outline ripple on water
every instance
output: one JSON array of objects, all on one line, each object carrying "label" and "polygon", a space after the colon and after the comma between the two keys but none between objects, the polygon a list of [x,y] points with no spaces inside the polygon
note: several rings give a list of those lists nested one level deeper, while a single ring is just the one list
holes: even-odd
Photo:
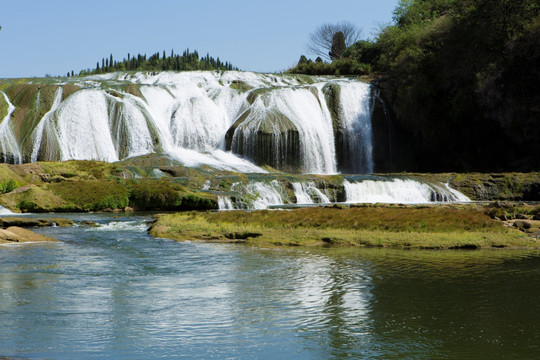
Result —
[{"label": "ripple on water", "polygon": [[0,248],[0,349],[8,354],[45,358],[146,358],[183,356],[187,358],[269,358],[277,350],[285,358],[438,358],[483,357],[534,358],[538,351],[534,346],[540,342],[539,290],[531,285],[540,282],[540,253],[523,251],[405,251],[377,249],[261,250],[236,245],[185,243],[150,238],[141,228],[147,219],[124,218],[111,220],[100,214],[94,219],[105,226],[101,228],[54,228],[39,230],[61,239],[55,246]]}]

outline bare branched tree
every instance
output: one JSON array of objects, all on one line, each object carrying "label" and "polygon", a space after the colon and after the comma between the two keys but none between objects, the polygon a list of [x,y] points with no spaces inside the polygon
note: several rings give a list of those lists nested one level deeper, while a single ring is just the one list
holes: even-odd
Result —
[{"label": "bare branched tree", "polygon": [[345,44],[347,48],[359,40],[362,32],[363,31],[351,23],[345,21],[335,24],[324,24],[318,27],[314,32],[310,34],[309,40],[306,49],[308,53],[326,58],[327,59],[331,59],[330,54],[332,47],[334,37],[336,33],[341,32],[343,33],[345,40]]}]

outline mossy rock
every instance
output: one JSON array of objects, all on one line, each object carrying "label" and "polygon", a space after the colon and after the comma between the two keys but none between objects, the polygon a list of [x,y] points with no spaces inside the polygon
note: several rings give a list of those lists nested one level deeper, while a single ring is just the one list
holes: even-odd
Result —
[{"label": "mossy rock", "polygon": [[252,160],[258,165],[267,165],[279,170],[295,172],[299,170],[301,166],[301,158],[300,137],[299,132],[295,124],[284,114],[276,110],[269,110],[262,113],[248,110],[239,117],[227,132],[226,137],[227,148],[235,153],[246,157]]},{"label": "mossy rock", "polygon": [[237,90],[242,93],[250,90],[254,88],[243,81],[239,80],[233,80],[230,86],[231,89]]},{"label": "mossy rock", "polygon": [[18,188],[11,192],[2,196],[2,200],[5,205],[11,209],[18,209],[24,212],[44,212],[57,211],[60,209],[64,209],[67,211],[74,210],[74,206],[67,201],[52,192],[35,185],[31,185]]},{"label": "mossy rock", "polygon": [[190,191],[180,184],[168,179],[138,179],[129,181],[127,185],[130,192],[130,205],[139,210],[205,210],[218,209],[217,200],[213,195]]},{"label": "mossy rock", "polygon": [[72,203],[78,208],[88,211],[96,211],[106,209],[123,209],[129,205],[129,193],[127,188],[117,181],[105,180],[81,180],[58,183],[50,183],[47,187],[52,192],[66,201]]},{"label": "mossy rock", "polygon": [[257,98],[272,91],[274,89],[265,87],[263,88],[258,88],[251,91],[249,93],[247,97],[247,100],[250,105],[251,105],[255,102]]}]

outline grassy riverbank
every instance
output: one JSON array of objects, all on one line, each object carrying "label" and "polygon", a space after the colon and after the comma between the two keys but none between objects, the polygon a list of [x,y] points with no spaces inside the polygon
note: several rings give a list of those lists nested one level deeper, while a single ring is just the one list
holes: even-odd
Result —
[{"label": "grassy riverbank", "polygon": [[540,240],[511,228],[505,227],[503,223],[488,216],[484,208],[476,205],[462,206],[366,206],[346,208],[306,208],[287,211],[270,211],[266,210],[246,212],[193,212],[159,215],[150,230],[152,236],[169,238],[181,241],[238,242],[265,247],[288,246],[350,246],[440,249],[517,247],[522,248],[540,248]]}]

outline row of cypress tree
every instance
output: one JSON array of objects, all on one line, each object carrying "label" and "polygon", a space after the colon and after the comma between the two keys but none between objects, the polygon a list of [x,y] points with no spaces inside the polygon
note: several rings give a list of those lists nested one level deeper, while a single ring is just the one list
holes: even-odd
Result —
[{"label": "row of cypress tree", "polygon": [[[164,50],[161,55],[158,51],[149,57],[145,54],[132,55],[128,53],[126,58],[119,61],[115,60],[112,54],[107,58],[103,58],[96,63],[96,67],[93,69],[80,70],[79,75],[87,75],[100,74],[118,71],[178,71],[201,70],[239,70],[228,61],[224,62],[217,58],[211,57],[207,52],[206,56],[200,57],[198,52],[187,49],[181,54],[175,54],[173,49],[168,56]],[[67,76],[74,76],[74,71],[67,72]]]}]

